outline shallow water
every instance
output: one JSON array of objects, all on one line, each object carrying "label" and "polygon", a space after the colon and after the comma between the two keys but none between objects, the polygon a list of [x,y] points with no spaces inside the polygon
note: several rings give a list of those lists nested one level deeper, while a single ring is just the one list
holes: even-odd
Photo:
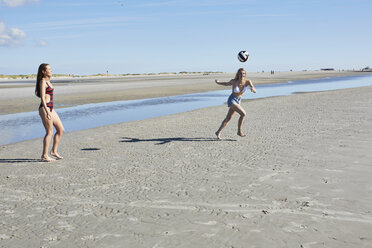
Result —
[{"label": "shallow water", "polygon": [[[57,110],[59,115],[63,122],[66,132],[81,130],[107,125],[168,115],[207,107],[223,105],[226,101],[231,92],[230,88],[225,90],[209,92],[166,97],[147,99],[89,104],[59,109]],[[372,76],[356,76],[294,81],[285,83],[261,85],[256,86],[257,94],[247,92],[242,99],[253,99],[277,96],[287,95],[299,92],[323,91],[350,88],[368,86],[372,86]],[[38,112],[30,112],[4,115],[0,115],[0,145],[3,145],[36,138],[43,137],[45,133]],[[58,103],[54,105],[58,108]]]}]

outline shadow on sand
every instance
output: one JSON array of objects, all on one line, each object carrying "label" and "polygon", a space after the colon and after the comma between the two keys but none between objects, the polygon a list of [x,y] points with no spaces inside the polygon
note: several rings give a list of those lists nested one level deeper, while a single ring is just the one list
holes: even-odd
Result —
[{"label": "shadow on sand", "polygon": [[159,142],[155,144],[158,145],[160,145],[168,143],[177,141],[180,142],[208,142],[212,141],[214,142],[219,141],[217,142],[224,141],[236,141],[238,140],[230,139],[223,139],[219,140],[215,138],[188,138],[182,137],[166,138],[146,139],[142,139],[126,137],[122,137],[123,140],[119,141],[120,142],[134,143],[135,142]]},{"label": "shadow on sand", "polygon": [[17,158],[15,159],[0,159],[0,163],[21,163],[36,162],[42,162],[42,160],[40,159],[29,159]]},{"label": "shadow on sand", "polygon": [[83,148],[79,150],[83,151],[98,151],[102,149],[99,148]]}]

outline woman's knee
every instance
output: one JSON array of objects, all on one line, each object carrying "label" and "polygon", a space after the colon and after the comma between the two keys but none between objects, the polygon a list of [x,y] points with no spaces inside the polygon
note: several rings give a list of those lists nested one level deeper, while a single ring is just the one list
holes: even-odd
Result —
[{"label": "woman's knee", "polygon": [[48,136],[48,137],[53,135],[53,129],[46,129],[46,135],[44,136]]},{"label": "woman's knee", "polygon": [[59,135],[63,135],[65,130],[64,129],[63,127],[62,127],[58,129],[57,132]]}]

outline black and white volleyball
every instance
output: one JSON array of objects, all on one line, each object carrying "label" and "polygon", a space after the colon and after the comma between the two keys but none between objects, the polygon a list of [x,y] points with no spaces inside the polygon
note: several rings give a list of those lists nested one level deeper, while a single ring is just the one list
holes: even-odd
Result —
[{"label": "black and white volleyball", "polygon": [[237,54],[239,55],[237,56],[239,61],[241,62],[245,62],[247,61],[249,57],[249,53],[246,51],[241,51]]}]

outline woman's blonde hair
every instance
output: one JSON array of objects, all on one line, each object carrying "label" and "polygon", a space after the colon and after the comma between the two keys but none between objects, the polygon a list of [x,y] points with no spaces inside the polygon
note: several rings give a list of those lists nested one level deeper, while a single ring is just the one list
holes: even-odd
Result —
[{"label": "woman's blonde hair", "polygon": [[246,70],[243,68],[239,68],[237,72],[234,79],[239,81],[240,80],[241,82],[245,82],[246,80],[246,76],[242,76],[241,78],[241,73]]}]

